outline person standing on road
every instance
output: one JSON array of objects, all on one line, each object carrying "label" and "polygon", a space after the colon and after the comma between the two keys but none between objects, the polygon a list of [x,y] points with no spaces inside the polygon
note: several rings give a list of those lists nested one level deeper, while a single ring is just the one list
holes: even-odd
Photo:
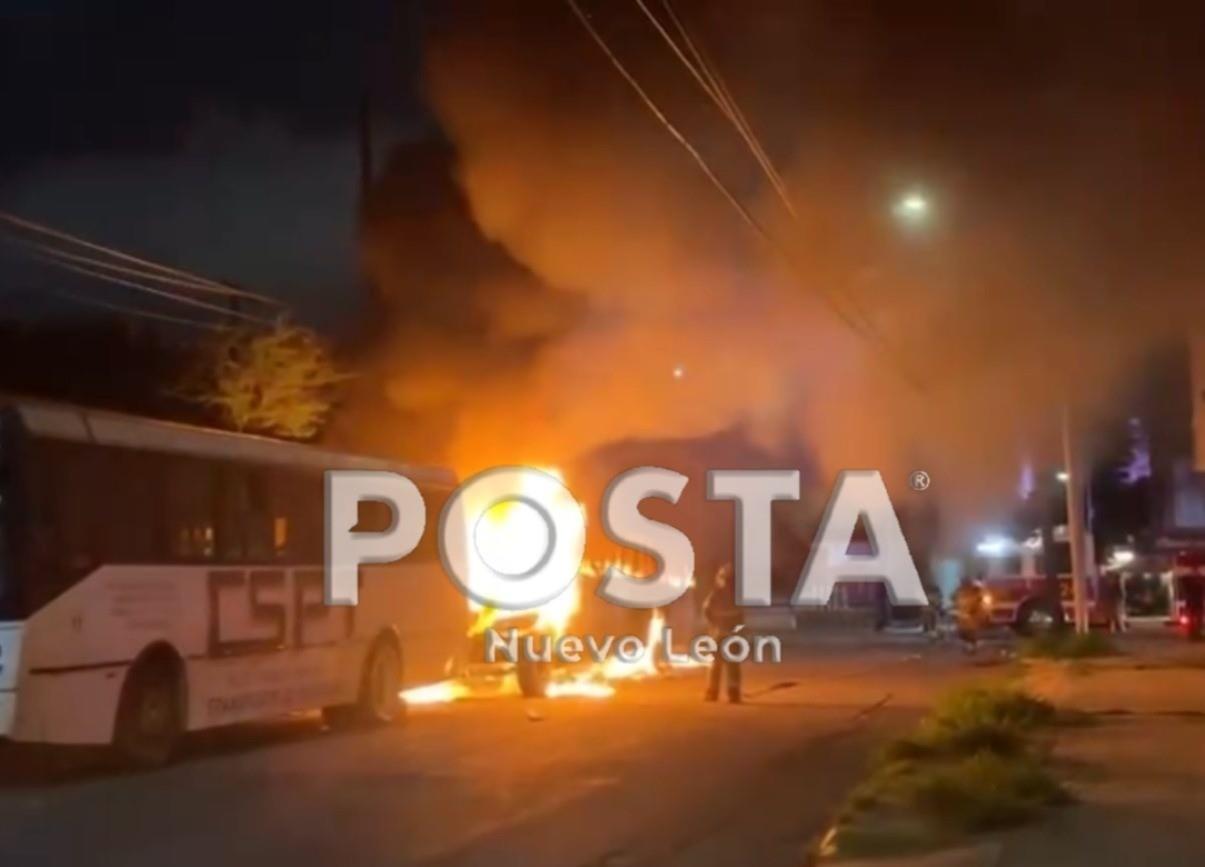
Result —
[{"label": "person standing on road", "polygon": [[940,623],[942,612],[942,599],[940,591],[934,588],[926,589],[927,604],[922,611],[922,626],[924,634],[928,637],[931,642],[940,639]]},{"label": "person standing on road", "polygon": [[1123,632],[1122,619],[1122,604],[1121,577],[1115,573],[1107,573],[1101,576],[1098,594],[1098,600],[1101,611],[1101,615],[1109,632],[1118,633]]},{"label": "person standing on road", "polygon": [[1198,572],[1194,572],[1183,577],[1184,603],[1185,615],[1187,619],[1186,628],[1187,638],[1191,641],[1200,641],[1202,631],[1202,621],[1205,616],[1205,578]]},{"label": "person standing on road", "polygon": [[[704,603],[703,612],[709,627],[709,633],[720,646],[724,639],[735,634],[743,623],[743,613],[737,604],[731,564],[727,564],[717,571],[712,588]],[[718,701],[722,678],[727,671],[727,696],[730,703],[741,703],[741,673],[740,662],[725,661],[718,651],[712,659],[705,701]]]},{"label": "person standing on road", "polygon": [[979,632],[983,625],[985,617],[985,609],[982,586],[968,577],[964,577],[954,595],[954,604],[958,635],[962,642],[965,652],[973,654],[978,650]]}]

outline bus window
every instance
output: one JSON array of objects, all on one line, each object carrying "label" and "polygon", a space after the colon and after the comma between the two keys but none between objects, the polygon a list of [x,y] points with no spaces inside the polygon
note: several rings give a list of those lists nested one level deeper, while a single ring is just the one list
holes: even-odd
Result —
[{"label": "bus window", "polygon": [[323,478],[321,473],[304,469],[282,469],[273,470],[270,479],[272,510],[272,540],[276,559],[293,562],[319,564],[323,561],[323,513],[324,507]]},{"label": "bus window", "polygon": [[98,545],[98,552],[106,563],[144,563],[159,562],[164,560],[161,498],[162,494],[162,468],[160,456],[151,453],[122,449],[97,450],[90,456],[97,482],[103,483],[96,493],[104,500],[96,503],[95,521],[100,525]]},{"label": "bus window", "polygon": [[103,562],[99,545],[103,540],[103,529],[96,516],[109,514],[108,509],[96,501],[99,494],[104,494],[103,479],[97,478],[98,464],[93,446],[80,443],[48,440],[32,442],[27,466],[29,482],[27,545],[27,604],[35,608],[54,598]]},{"label": "bus window", "polygon": [[65,567],[56,578],[66,579],[70,576],[62,572],[75,573],[94,567],[101,562],[98,546],[102,530],[93,518],[97,511],[92,501],[95,492],[105,490],[97,477],[99,467],[95,454],[88,446],[75,443],[55,442],[45,444],[52,447],[53,466],[51,483],[46,492],[51,501],[49,505],[56,534],[61,566]]},{"label": "bus window", "polygon": [[238,562],[244,559],[242,519],[247,510],[247,492],[244,477],[239,467],[228,465],[218,465],[215,470],[214,480],[216,487],[215,529],[216,533],[218,559],[227,562]]},{"label": "bus window", "polygon": [[[15,514],[14,470],[10,439],[6,435],[5,429],[0,426],[0,620],[9,619],[18,605],[13,575],[14,566],[11,561],[14,555],[13,547]],[[0,423],[4,422],[4,417],[0,415]]]},{"label": "bus window", "polygon": [[217,528],[218,556],[228,562],[268,562],[276,556],[274,544],[274,522],[275,512],[269,471],[256,467],[231,464],[218,467]]},{"label": "bus window", "polygon": [[214,467],[201,459],[174,455],[163,457],[163,533],[169,558],[186,562],[212,560],[216,555]]},{"label": "bus window", "polygon": [[244,471],[247,489],[246,511],[241,521],[245,553],[251,561],[260,562],[271,560],[277,556],[278,550],[275,543],[277,534],[276,514],[268,470],[249,468]]},{"label": "bus window", "polygon": [[278,557],[282,557],[286,556],[289,546],[289,526],[288,517],[281,515],[273,516],[272,539],[273,554]]},{"label": "bus window", "polygon": [[162,468],[157,455],[126,449],[107,448],[85,443],[41,440],[32,448],[30,531],[40,539],[34,546],[52,545],[49,550],[57,564],[51,569],[54,581],[70,581],[103,564],[135,564],[159,562],[164,559],[163,499]]}]

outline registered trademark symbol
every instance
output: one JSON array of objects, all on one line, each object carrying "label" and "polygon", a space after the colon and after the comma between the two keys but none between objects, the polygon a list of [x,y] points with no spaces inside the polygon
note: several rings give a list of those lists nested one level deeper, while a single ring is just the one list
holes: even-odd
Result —
[{"label": "registered trademark symbol", "polygon": [[911,473],[909,477],[909,485],[915,491],[924,491],[928,489],[931,483],[931,479],[928,473],[922,470],[916,470]]}]

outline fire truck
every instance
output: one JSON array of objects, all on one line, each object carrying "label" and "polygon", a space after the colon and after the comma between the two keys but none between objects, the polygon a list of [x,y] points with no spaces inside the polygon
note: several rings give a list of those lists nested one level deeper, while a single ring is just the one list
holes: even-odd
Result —
[{"label": "fire truck", "polygon": [[[1017,543],[1001,539],[980,546],[978,567],[985,597],[985,608],[989,611],[991,624],[1010,627],[1022,635],[1049,627],[1053,619],[1047,599],[1047,579],[1039,567],[1042,549],[1040,540],[1036,534],[1025,541]],[[1097,574],[1090,536],[1085,545],[1085,551],[1088,555],[1086,586],[1089,622],[1103,621],[1097,605]],[[1066,622],[1074,622],[1074,592],[1072,574],[1061,570],[1058,575],[1060,598]],[[1055,532],[1054,545],[1055,565],[1068,566],[1070,557],[1065,527],[1058,527]]]},{"label": "fire truck", "polygon": [[[1047,600],[1046,576],[1018,574],[992,576],[983,581],[986,606],[993,624],[1007,626],[1023,635],[1051,626],[1052,617]],[[1060,597],[1066,622],[1074,622],[1074,594],[1071,574],[1062,573],[1058,576]],[[1097,621],[1096,591],[1094,578],[1090,575],[1086,583],[1090,623]]]},{"label": "fire truck", "polygon": [[1186,583],[1191,580],[1205,580],[1205,550],[1181,550],[1174,555],[1172,565],[1171,595],[1169,609],[1169,623],[1184,630],[1189,626],[1189,617],[1186,604]]}]

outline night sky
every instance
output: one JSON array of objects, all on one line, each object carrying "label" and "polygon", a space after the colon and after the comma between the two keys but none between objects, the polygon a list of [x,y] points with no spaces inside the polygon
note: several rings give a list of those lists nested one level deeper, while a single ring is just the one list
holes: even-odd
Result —
[{"label": "night sky", "polygon": [[[355,246],[358,185],[357,118],[363,92],[370,91],[376,108],[378,148],[431,133],[414,84],[418,62],[418,9],[416,3],[385,0],[210,2],[190,3],[132,0],[108,4],[66,0],[5,0],[0,6],[0,109],[7,122],[0,143],[0,208],[215,278],[237,282],[289,300],[303,317],[337,329],[357,307],[355,299],[362,291]],[[26,265],[9,250],[0,253],[0,287],[6,314],[41,310],[46,287],[71,284],[73,276]]]},{"label": "night sky", "polygon": [[[420,90],[423,32],[432,15],[450,20],[521,15],[565,26],[568,15],[561,3],[425,4],[418,0],[152,2],[139,0],[110,4],[48,0],[3,0],[0,4],[0,97],[5,126],[0,142],[0,208],[288,299],[310,321],[338,320],[357,308],[346,296],[362,290],[355,250],[357,191],[356,115],[364,92],[373,94],[378,167],[395,144],[439,137]],[[974,184],[1008,208],[1019,189],[1047,189],[1059,197],[1054,219],[1109,214],[1111,187],[1139,210],[1161,244],[1193,233],[1200,211],[1188,200],[1165,204],[1179,190],[1191,201],[1199,184],[1168,178],[1191,160],[1200,126],[1202,64],[1193,40],[1203,21],[1187,4],[1118,3],[1099,16],[1088,3],[1012,3],[758,3],[756,15],[737,4],[700,20],[722,55],[732,50],[740,80],[743,43],[753,46],[775,27],[807,34],[810,21],[823,21],[809,50],[756,61],[762,93],[742,82],[773,151],[807,139],[811,121],[816,135],[829,135],[825,124],[852,122],[873,129],[891,151],[880,167],[884,173],[921,170],[957,183],[974,171]],[[51,276],[3,257],[0,284],[10,309],[29,310]],[[640,24],[625,5],[586,4],[611,25],[625,49],[641,51]],[[597,79],[609,71],[578,32],[559,27],[576,48],[558,60],[586,58]],[[781,115],[780,73],[792,63],[800,71],[797,107]],[[1175,153],[1145,152],[1135,120],[1162,130],[1156,149],[1174,141]],[[1110,242],[1133,243],[1124,218]],[[527,50],[547,51],[539,26]],[[1025,203],[1027,221],[1044,219],[1041,209]],[[1123,164],[1108,163],[1112,152],[1124,152]],[[1193,221],[1181,219],[1179,207],[1193,210]],[[1037,165],[1057,167],[1047,178]]]},{"label": "night sky", "polygon": [[[1184,323],[1201,322],[1205,217],[1205,55],[1199,50],[1205,15],[1195,3],[1020,0],[674,0],[724,72],[791,190],[800,218],[787,221],[753,160],[631,2],[579,0],[604,36],[737,193],[795,253],[797,273],[789,279],[625,83],[561,0],[408,0],[70,3],[0,0],[0,209],[288,301],[302,319],[335,336],[358,335],[371,309],[378,340],[361,340],[362,398],[354,428],[371,429],[382,406],[400,413],[407,424],[376,425],[394,441],[404,429],[413,451],[433,443],[463,468],[496,459],[569,461],[580,452],[629,440],[706,438],[749,429],[759,442],[808,444],[819,466],[924,466],[966,478],[965,490],[1013,492],[1020,445],[1050,438],[1050,408],[1073,393],[1086,420],[1131,413],[1121,401],[1150,357],[1183,339]],[[0,249],[0,302],[7,317],[76,311],[47,297],[78,280]],[[817,302],[817,286],[870,310],[874,334],[927,387],[911,392],[860,338]],[[377,176],[367,207],[360,211],[357,121],[365,93],[372,94]],[[923,230],[900,229],[889,205],[915,185],[932,196],[936,218]],[[80,283],[98,297],[149,304],[123,290]],[[873,424],[856,394],[883,416]]]}]

